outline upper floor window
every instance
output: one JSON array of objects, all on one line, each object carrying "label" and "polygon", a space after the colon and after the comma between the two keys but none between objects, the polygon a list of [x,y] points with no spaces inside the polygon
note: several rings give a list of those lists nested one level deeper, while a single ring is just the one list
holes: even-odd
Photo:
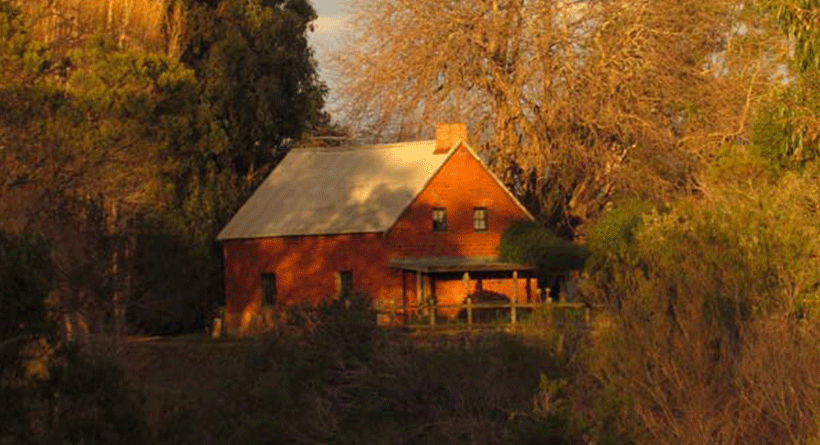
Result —
[{"label": "upper floor window", "polygon": [[487,208],[483,207],[478,207],[474,208],[473,215],[473,223],[474,231],[488,231]]},{"label": "upper floor window", "polygon": [[445,208],[432,208],[433,232],[442,233],[447,231],[447,216]]},{"label": "upper floor window", "polygon": [[276,277],[274,273],[262,273],[261,276],[262,306],[273,306],[276,301],[277,292],[276,281]]}]

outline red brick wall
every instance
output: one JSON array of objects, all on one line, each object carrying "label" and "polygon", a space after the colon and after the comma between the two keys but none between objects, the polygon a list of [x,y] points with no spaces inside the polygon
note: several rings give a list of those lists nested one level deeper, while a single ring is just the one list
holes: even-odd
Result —
[{"label": "red brick wall", "polygon": [[[388,245],[398,256],[407,257],[432,256],[491,256],[496,254],[501,235],[512,221],[527,218],[525,214],[474,157],[464,147],[460,147],[432,179],[428,185],[398,220],[387,236]],[[436,207],[446,208],[448,233],[432,233],[432,210]],[[488,232],[475,232],[473,228],[473,207],[486,207],[488,211]]]},{"label": "red brick wall", "polygon": [[253,317],[261,309],[261,273],[270,272],[276,274],[277,294],[277,304],[281,307],[297,305],[304,301],[315,305],[323,300],[332,298],[338,293],[337,271],[352,270],[354,280],[354,289],[370,293],[375,297],[381,297],[380,288],[400,287],[400,274],[386,267],[388,257],[381,234],[356,234],[350,235],[285,237],[225,241],[223,248],[226,278],[226,325],[230,331],[243,331],[251,324]]},{"label": "red brick wall", "polygon": [[[305,301],[315,304],[325,299],[334,298],[338,291],[337,271],[352,270],[355,290],[366,293],[379,301],[416,304],[416,279],[413,273],[406,273],[404,294],[402,290],[402,274],[387,267],[389,259],[399,257],[449,256],[491,256],[496,254],[501,234],[511,221],[528,217],[472,155],[464,147],[460,147],[434,177],[425,189],[405,211],[391,230],[384,234],[368,234],[284,237],[226,241],[223,246],[226,280],[226,325],[231,332],[245,331],[261,308],[261,273],[272,272],[277,276],[277,305],[288,306]],[[446,304],[462,302],[464,291],[461,281],[455,277],[450,281],[438,281],[435,286],[438,300]],[[435,206],[447,209],[447,233],[432,233],[432,210]],[[473,231],[473,207],[486,207],[488,211],[488,232]],[[482,280],[483,288],[511,295],[512,291],[509,279]],[[525,280],[520,281],[519,299],[526,300]]]}]

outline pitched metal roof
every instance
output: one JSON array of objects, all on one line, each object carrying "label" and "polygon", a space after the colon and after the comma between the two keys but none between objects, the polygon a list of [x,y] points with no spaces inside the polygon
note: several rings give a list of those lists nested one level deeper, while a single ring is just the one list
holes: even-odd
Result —
[{"label": "pitched metal roof", "polygon": [[[384,232],[390,229],[403,212],[422,191],[459,145],[463,145],[483,165],[473,150],[464,141],[458,141],[447,154],[434,154],[437,142],[431,141],[337,148],[312,148],[294,149],[288,154],[244,204],[218,235],[217,240],[240,239],[283,236]],[[531,219],[530,214],[494,175],[490,174]]]},{"label": "pitched metal roof", "polygon": [[388,230],[408,205],[450,156],[434,154],[435,140],[395,144],[338,148],[308,148],[292,150],[264,181],[218,235],[217,240],[281,236],[381,232]]}]

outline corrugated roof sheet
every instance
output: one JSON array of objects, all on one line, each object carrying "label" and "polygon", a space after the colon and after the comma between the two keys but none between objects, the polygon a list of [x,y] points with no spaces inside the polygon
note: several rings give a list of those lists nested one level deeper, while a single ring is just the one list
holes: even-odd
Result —
[{"label": "corrugated roof sheet", "polygon": [[292,150],[272,172],[217,236],[218,240],[281,236],[381,232],[388,230],[448,158],[445,154],[434,154],[435,140],[394,144],[337,148],[309,148]]}]

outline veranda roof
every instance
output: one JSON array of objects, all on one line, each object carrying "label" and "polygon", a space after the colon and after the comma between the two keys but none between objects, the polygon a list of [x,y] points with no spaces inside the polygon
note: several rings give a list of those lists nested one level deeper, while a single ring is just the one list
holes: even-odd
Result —
[{"label": "veranda roof", "polygon": [[509,263],[501,261],[496,257],[467,257],[442,256],[438,257],[396,258],[390,261],[389,266],[395,269],[427,273],[464,272],[489,272],[522,271],[532,271],[533,267],[523,264]]}]

